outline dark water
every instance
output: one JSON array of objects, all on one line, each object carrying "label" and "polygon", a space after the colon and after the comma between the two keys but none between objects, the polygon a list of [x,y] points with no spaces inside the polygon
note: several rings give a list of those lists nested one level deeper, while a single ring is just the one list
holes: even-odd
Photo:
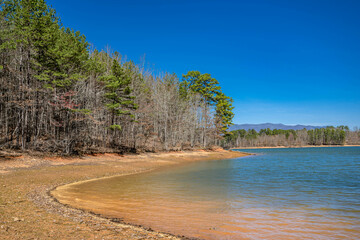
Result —
[{"label": "dark water", "polygon": [[360,239],[360,147],[339,147],[335,148],[260,149],[252,150],[241,150],[259,155],[229,160],[200,162],[156,172],[132,176],[106,179],[73,186],[67,194],[77,201],[78,206],[111,216],[122,217],[128,222],[149,226],[156,230],[209,239]]}]

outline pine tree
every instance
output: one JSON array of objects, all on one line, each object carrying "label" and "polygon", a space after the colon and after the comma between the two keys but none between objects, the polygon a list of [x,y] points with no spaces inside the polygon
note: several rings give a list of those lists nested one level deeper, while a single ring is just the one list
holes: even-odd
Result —
[{"label": "pine tree", "polygon": [[129,94],[131,94],[131,90],[130,86],[131,82],[131,78],[125,72],[119,64],[118,60],[114,59],[112,65],[111,74],[105,76],[101,78],[105,85],[105,105],[112,115],[111,118],[111,123],[109,127],[114,130],[116,129],[121,130],[121,126],[115,123],[115,116],[129,115],[132,119],[135,116],[131,114],[131,110],[137,109],[137,104],[134,103],[134,97]]},{"label": "pine tree", "polygon": [[235,114],[231,111],[235,108],[232,105],[233,100],[222,92],[218,81],[209,74],[202,74],[198,71],[191,71],[184,75],[180,87],[180,93],[182,97],[187,97],[189,94],[193,93],[201,95],[206,106],[211,107],[215,107],[215,124],[219,135],[220,134],[226,134],[229,126],[231,126],[234,115]]},{"label": "pine tree", "polygon": [[227,134],[228,127],[229,128],[232,124],[232,120],[235,114],[231,111],[235,108],[232,105],[233,101],[232,99],[221,92],[220,93],[216,95],[215,99],[216,105],[216,111],[215,116],[216,120],[216,124],[219,130],[219,133],[223,134]]},{"label": "pine tree", "polygon": [[219,93],[220,89],[219,82],[209,74],[208,73],[202,74],[198,71],[190,71],[185,75],[183,75],[183,80],[181,84],[180,90],[182,95],[185,96],[189,91],[200,94],[203,98],[205,103],[213,106],[216,100],[215,98],[218,93]]}]

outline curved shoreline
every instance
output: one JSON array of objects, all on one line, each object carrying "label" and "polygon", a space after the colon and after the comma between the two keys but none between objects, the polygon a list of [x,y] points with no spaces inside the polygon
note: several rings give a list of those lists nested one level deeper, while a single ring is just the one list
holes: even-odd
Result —
[{"label": "curved shoreline", "polygon": [[[47,195],[51,198],[53,203],[61,204],[64,207],[70,210],[74,211],[78,211],[77,215],[87,215],[94,219],[96,221],[107,221],[111,222],[111,223],[121,227],[130,227],[137,231],[153,232],[154,230],[149,227],[144,226],[140,225],[136,225],[131,223],[123,222],[121,219],[117,218],[110,218],[100,214],[90,211],[85,210],[80,208],[77,208],[68,204],[61,203],[51,192],[62,186],[66,186],[74,184],[80,184],[84,182],[93,181],[95,181],[101,179],[116,177],[125,177],[134,174],[128,174],[124,175],[118,175],[107,177],[102,178],[98,178],[90,180],[81,181],[68,184],[55,187],[54,188],[47,191],[46,192]],[[170,233],[161,232],[159,231],[155,231],[158,234],[159,234],[163,235],[160,237],[165,237],[171,239],[196,240],[198,240],[194,238],[190,238],[183,236],[177,236]],[[138,173],[133,173],[136,174]]]},{"label": "curved shoreline", "polygon": [[79,159],[60,159],[42,160],[41,164],[24,168],[5,168],[5,173],[0,174],[0,187],[4,186],[0,194],[0,235],[7,239],[18,239],[31,238],[50,239],[57,238],[66,239],[83,238],[87,239],[91,238],[112,239],[178,239],[183,237],[157,232],[145,227],[134,226],[122,222],[118,219],[107,219],[95,213],[83,211],[61,203],[51,196],[50,192],[60,186],[71,184],[78,184],[83,181],[94,181],[106,177],[124,176],[151,171],[164,167],[197,161],[217,160],[241,157],[249,154],[232,151],[196,151],[192,152],[147,154],[128,156],[109,155],[90,156]]},{"label": "curved shoreline", "polygon": [[[142,230],[154,232],[166,235],[172,239],[195,240],[199,240],[199,238],[196,238],[182,235],[165,232],[158,231],[151,228],[151,226],[139,225],[129,222],[125,222],[120,218],[114,218],[108,217],[99,213],[94,212],[78,207],[74,206],[71,202],[67,201],[59,200],[62,192],[66,192],[68,188],[71,188],[72,186],[79,185],[86,183],[91,182],[112,178],[132,176],[134,175],[147,173],[159,170],[170,166],[161,166],[163,167],[154,168],[143,171],[126,174],[122,174],[104,177],[102,177],[86,180],[81,181],[77,181],[72,183],[58,186],[48,192],[48,195],[53,198],[53,200],[69,208],[75,209],[83,212],[88,213],[94,216],[109,220],[112,222],[123,225],[130,226],[141,229]],[[202,160],[203,161],[222,160],[234,158],[234,155],[229,157],[224,157],[221,159],[215,159],[217,158]],[[256,155],[248,153],[241,152],[235,152],[241,155],[236,157],[242,157],[252,155]],[[177,167],[180,165],[187,164],[191,162],[195,162],[199,160],[195,160],[183,163],[182,162],[170,167]]]},{"label": "curved shoreline", "polygon": [[184,236],[176,235],[170,233],[153,230],[150,226],[138,225],[129,222],[125,222],[120,218],[114,218],[108,217],[98,213],[75,207],[68,203],[63,203],[57,199],[59,198],[54,195],[53,191],[66,191],[66,188],[76,185],[79,185],[84,183],[96,181],[104,179],[114,178],[119,177],[123,177],[155,171],[157,169],[150,169],[142,172],[137,172],[133,173],[116,175],[91,179],[87,180],[79,181],[68,184],[62,185],[57,186],[45,192],[51,198],[53,202],[60,204],[66,208],[77,211],[81,212],[81,214],[86,214],[90,215],[93,219],[99,218],[103,220],[107,220],[116,225],[122,226],[131,227],[138,231],[153,232],[163,235],[160,237],[165,237],[171,239],[194,240],[199,240],[196,238],[192,238]]}]

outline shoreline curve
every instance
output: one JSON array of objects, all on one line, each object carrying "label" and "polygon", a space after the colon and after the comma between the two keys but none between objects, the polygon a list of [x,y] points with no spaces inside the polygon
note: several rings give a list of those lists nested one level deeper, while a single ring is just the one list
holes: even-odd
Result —
[{"label": "shoreline curve", "polygon": [[[113,218],[91,211],[78,207],[74,206],[74,204],[69,201],[65,201],[61,198],[61,194],[66,191],[73,186],[105,179],[115,178],[120,177],[124,177],[147,173],[159,170],[164,168],[171,167],[176,167],[186,164],[199,161],[206,161],[223,160],[254,155],[257,154],[248,153],[237,151],[228,150],[220,151],[231,155],[227,156],[223,156],[220,158],[216,156],[210,157],[210,159],[195,159],[190,161],[182,162],[177,162],[175,165],[156,167],[142,171],[139,171],[126,174],[120,174],[109,176],[96,178],[85,180],[73,182],[68,184],[60,185],[52,189],[47,192],[50,197],[55,201],[67,207],[88,213],[94,216],[109,220],[114,223],[132,227],[139,228],[145,231],[157,232],[157,233],[166,235],[172,239],[197,240],[199,238],[190,237],[182,235],[178,235],[182,233],[175,234],[166,232],[158,231],[151,228],[151,226],[138,225],[130,222],[123,222],[121,218]],[[215,151],[211,153],[216,153]]]},{"label": "shoreline curve", "polygon": [[94,181],[106,177],[126,176],[167,167],[199,161],[217,160],[235,158],[251,155],[251,154],[232,151],[220,150],[216,151],[199,151],[179,152],[149,153],[137,155],[98,154],[97,156],[84,156],[80,158],[38,157],[27,155],[10,161],[0,162],[0,184],[1,189],[0,194],[0,234],[3,239],[28,239],[32,238],[45,239],[72,239],[76,238],[83,239],[172,239],[184,238],[184,236],[176,236],[160,232],[144,227],[134,226],[124,223],[120,223],[115,219],[110,220],[91,212],[75,209],[71,206],[61,203],[51,196],[51,192],[58,187],[65,186],[69,184],[78,184],[83,181]]}]

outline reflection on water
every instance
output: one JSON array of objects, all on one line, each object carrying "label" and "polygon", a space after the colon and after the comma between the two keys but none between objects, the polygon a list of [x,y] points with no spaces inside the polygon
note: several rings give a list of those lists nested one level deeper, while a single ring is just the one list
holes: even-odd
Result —
[{"label": "reflection on water", "polygon": [[250,152],[256,152],[260,155],[229,160],[201,162],[162,171],[124,177],[118,177],[83,183],[79,185],[73,185],[59,196],[62,201],[112,217],[121,217],[126,222],[148,226],[156,230],[189,236],[210,239],[360,239],[360,147],[336,148],[270,149],[246,150]]}]

